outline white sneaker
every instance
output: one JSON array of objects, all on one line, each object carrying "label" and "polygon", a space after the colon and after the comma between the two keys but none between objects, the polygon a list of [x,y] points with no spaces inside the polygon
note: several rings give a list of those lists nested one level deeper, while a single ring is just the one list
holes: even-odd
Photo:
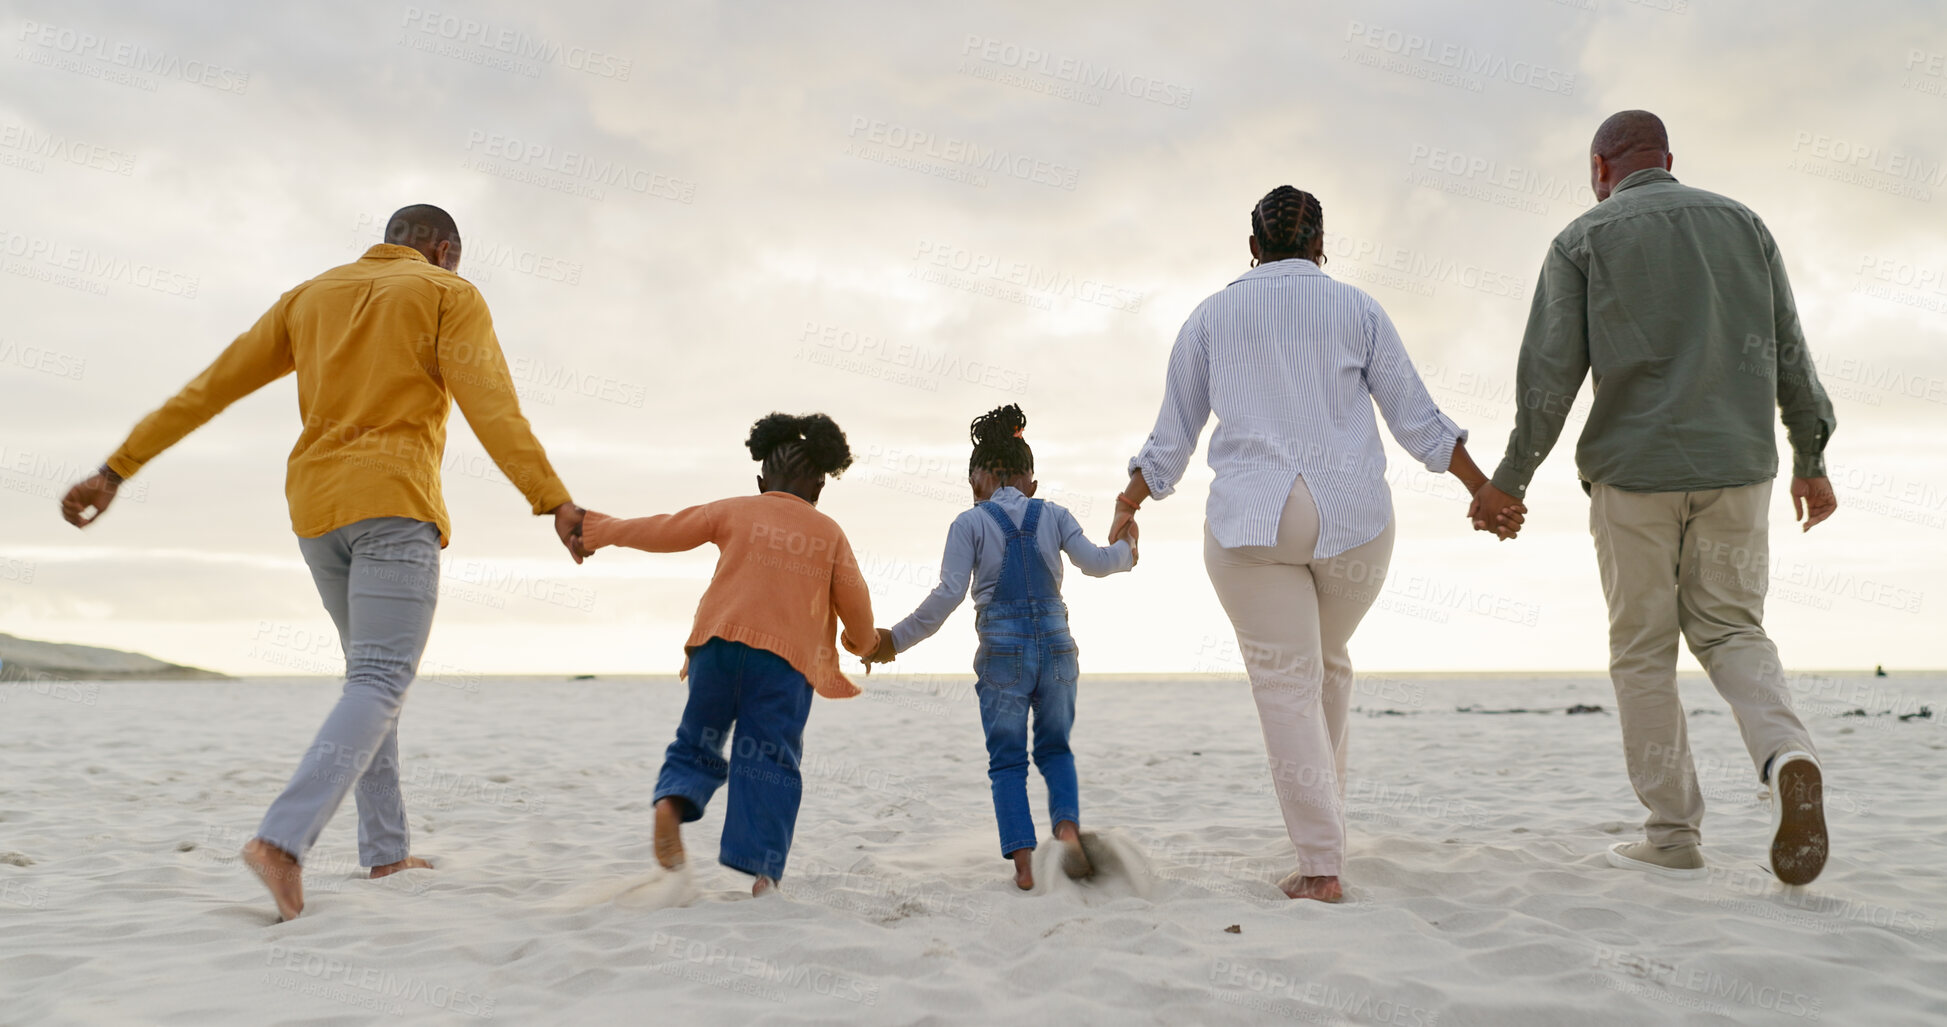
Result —
[{"label": "white sneaker", "polygon": [[[1708,873],[1700,852],[1695,846],[1669,851],[1655,849],[1648,841],[1635,842],[1619,842],[1611,846],[1606,854],[1609,864],[1616,868],[1639,871],[1670,879],[1691,880],[1707,877]],[[1646,856],[1663,861],[1656,862]],[[1694,862],[1694,866],[1682,865]]]},{"label": "white sneaker", "polygon": [[1788,885],[1805,885],[1816,879],[1822,870],[1828,854],[1828,836],[1823,815],[1821,770],[1815,757],[1806,752],[1794,750],[1780,755],[1773,761],[1770,774],[1770,798],[1772,818],[1772,839],[1770,847],[1770,864],[1777,879]]}]

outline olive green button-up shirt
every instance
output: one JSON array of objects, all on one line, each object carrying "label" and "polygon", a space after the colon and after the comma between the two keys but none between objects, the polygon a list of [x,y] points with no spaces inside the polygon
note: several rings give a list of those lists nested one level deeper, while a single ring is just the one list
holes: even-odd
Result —
[{"label": "olive green button-up shirt", "polygon": [[1697,491],[1769,481],[1779,473],[1772,411],[1781,410],[1798,476],[1825,476],[1823,451],[1835,427],[1834,413],[1809,356],[1780,253],[1761,219],[1737,201],[1680,184],[1668,171],[1652,167],[1627,175],[1607,198],[1569,224],[1553,241],[1540,275],[1518,361],[1516,425],[1492,483],[1519,498],[1558,437],[1584,377],[1593,374],[1594,399],[1576,451],[1580,479],[1629,491]]}]

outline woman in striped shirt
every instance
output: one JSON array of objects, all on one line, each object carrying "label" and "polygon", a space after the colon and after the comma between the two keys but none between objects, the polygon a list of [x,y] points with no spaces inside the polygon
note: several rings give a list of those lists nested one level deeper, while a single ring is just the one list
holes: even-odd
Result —
[{"label": "woman in striped shirt", "polygon": [[1281,810],[1300,865],[1280,885],[1290,897],[1339,901],[1344,848],[1343,805],[1348,705],[1353,676],[1347,649],[1349,638],[1383,586],[1394,537],[1392,507],[1373,407],[1375,400],[1398,444],[1433,472],[1451,471],[1472,494],[1486,479],[1463,448],[1466,435],[1431,400],[1386,312],[1364,291],[1325,276],[1321,207],[1316,197],[1287,185],[1269,192],[1252,210],[1252,269],[1200,304],[1182,327],[1169,360],[1165,396],[1154,430],[1129,467],[1129,485],[1118,499],[1110,543],[1124,536],[1141,501],[1174,492],[1212,412],[1218,421],[1207,455],[1214,474],[1206,510],[1205,563],[1213,585],[1233,624],[1257,704]]}]

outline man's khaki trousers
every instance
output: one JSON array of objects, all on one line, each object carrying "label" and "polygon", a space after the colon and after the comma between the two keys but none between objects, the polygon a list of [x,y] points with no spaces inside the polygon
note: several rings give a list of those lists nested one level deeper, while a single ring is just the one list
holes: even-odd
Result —
[{"label": "man's khaki trousers", "polygon": [[1630,492],[1599,484],[1592,487],[1590,523],[1610,618],[1610,669],[1616,696],[1629,776],[1640,800],[1650,812],[1644,826],[1650,842],[1660,848],[1699,844],[1704,805],[1687,740],[1687,722],[1675,679],[1679,633],[1730,707],[1760,778],[1774,757],[1789,750],[1815,752],[1807,731],[1790,706],[1788,688],[1776,649],[1761,625],[1768,578],[1768,509],[1772,482],[1696,492]]}]

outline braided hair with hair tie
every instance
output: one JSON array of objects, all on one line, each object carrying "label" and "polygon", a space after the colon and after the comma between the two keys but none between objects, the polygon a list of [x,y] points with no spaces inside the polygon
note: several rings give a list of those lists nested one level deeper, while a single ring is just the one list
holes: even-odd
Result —
[{"label": "braided hair with hair tie", "polygon": [[1299,257],[1312,258],[1314,250],[1316,263],[1325,263],[1322,240],[1322,205],[1314,195],[1289,185],[1282,185],[1268,192],[1251,211],[1252,231],[1265,262]]},{"label": "braided hair with hair tie", "polygon": [[994,409],[976,418],[969,428],[974,447],[970,459],[969,474],[985,469],[1004,482],[1011,476],[1034,473],[1033,454],[1023,435],[1027,421],[1023,411],[1018,404],[1009,404]]},{"label": "braided hair with hair tie", "polygon": [[773,412],[754,424],[745,443],[753,459],[761,462],[764,475],[779,482],[825,475],[837,477],[854,462],[843,430],[827,415],[820,413],[798,416]]}]

